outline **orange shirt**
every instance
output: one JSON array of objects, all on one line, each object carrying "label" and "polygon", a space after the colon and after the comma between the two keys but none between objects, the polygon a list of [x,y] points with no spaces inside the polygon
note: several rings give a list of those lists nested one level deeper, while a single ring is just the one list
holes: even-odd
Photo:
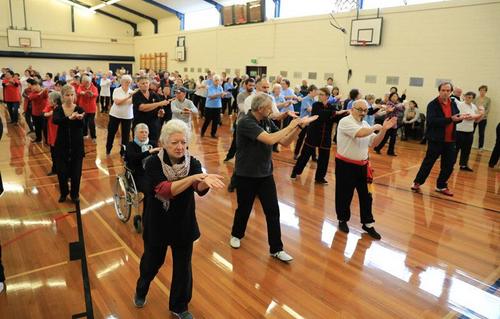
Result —
[{"label": "orange shirt", "polygon": [[48,101],[48,91],[44,89],[40,92],[32,92],[29,96],[29,98],[32,103],[32,115],[35,116],[42,116],[43,111],[49,102]]}]

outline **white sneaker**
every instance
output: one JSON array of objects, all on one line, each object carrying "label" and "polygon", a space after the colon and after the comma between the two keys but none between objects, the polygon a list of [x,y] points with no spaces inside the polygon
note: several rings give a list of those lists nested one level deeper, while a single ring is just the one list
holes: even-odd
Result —
[{"label": "white sneaker", "polygon": [[284,251],[279,251],[279,252],[272,254],[271,255],[271,256],[276,258],[280,260],[281,261],[285,262],[289,262],[293,260],[293,257],[288,254]]},{"label": "white sneaker", "polygon": [[4,287],[5,287],[3,282],[0,282],[0,293],[2,293],[4,289]]},{"label": "white sneaker", "polygon": [[240,239],[237,238],[232,236],[230,240],[230,242],[229,242],[231,247],[236,249],[240,248],[241,244],[240,243]]}]

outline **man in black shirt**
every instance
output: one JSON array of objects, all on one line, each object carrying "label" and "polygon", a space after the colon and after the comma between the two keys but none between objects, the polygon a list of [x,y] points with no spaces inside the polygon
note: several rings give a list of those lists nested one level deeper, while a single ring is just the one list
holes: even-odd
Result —
[{"label": "man in black shirt", "polygon": [[239,120],[236,135],[236,142],[237,146],[235,172],[237,183],[237,196],[238,206],[236,210],[231,234],[230,245],[234,248],[240,248],[240,241],[244,236],[249,216],[256,196],[259,196],[266,218],[270,255],[286,263],[294,259],[283,250],[283,244],[281,240],[280,215],[275,182],[273,177],[272,146],[277,143],[287,146],[293,141],[304,127],[317,118],[317,116],[311,117],[297,118],[291,121],[287,127],[280,131],[269,118],[273,102],[271,97],[264,93],[258,93],[252,101],[251,110]]},{"label": "man in black shirt", "polygon": [[132,99],[133,105],[134,116],[132,130],[133,131],[138,123],[143,123],[147,125],[149,129],[149,139],[151,144],[155,146],[157,145],[158,138],[160,129],[158,117],[164,116],[161,107],[167,105],[169,102],[160,98],[156,93],[149,90],[149,79],[146,77],[139,77],[138,80],[139,91],[134,94]]}]

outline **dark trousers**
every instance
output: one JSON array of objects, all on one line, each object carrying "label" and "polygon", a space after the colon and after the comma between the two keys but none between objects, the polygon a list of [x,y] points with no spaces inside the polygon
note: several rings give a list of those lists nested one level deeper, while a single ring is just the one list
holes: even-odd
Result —
[{"label": "dark trousers", "polygon": [[54,146],[50,146],[50,151],[51,155],[52,165],[51,172],[57,172],[56,166],[56,161],[57,161],[55,148]]},{"label": "dark trousers", "polygon": [[236,210],[231,233],[233,236],[240,239],[244,237],[248,220],[254,203],[255,197],[258,196],[262,206],[266,219],[269,245],[271,254],[276,253],[283,250],[283,244],[281,240],[280,217],[275,181],[272,175],[260,178],[236,176],[237,189],[236,189],[238,206]]},{"label": "dark trousers", "polygon": [[20,103],[18,102],[6,102],[7,107],[11,123],[18,123],[19,107]]},{"label": "dark trousers", "polygon": [[500,157],[500,123],[498,123],[496,129],[496,142],[492,153],[489,162],[489,166],[493,167],[497,164]]},{"label": "dark trousers", "polygon": [[358,194],[360,210],[360,219],[362,224],[374,223],[372,212],[372,195],[368,192],[367,177],[367,165],[361,166],[345,162],[337,158],[335,172],[336,180],[335,203],[337,218],[340,221],[349,221],[351,216],[351,211],[350,207],[355,188]]},{"label": "dark trousers", "polygon": [[[66,196],[70,193],[71,198],[75,198],[79,197],[80,182],[82,170],[83,157],[71,158],[62,158],[58,156],[56,163],[59,186],[61,196]],[[69,178],[71,181],[71,190],[69,189],[68,184]]]},{"label": "dark trousers", "polygon": [[36,142],[38,142],[42,141],[42,136],[44,123],[44,119],[42,115],[38,116],[36,116],[32,115],[33,122],[35,129],[36,138]]},{"label": "dark trousers", "polygon": [[34,125],[33,125],[31,109],[31,105],[28,105],[27,111],[25,112],[24,113],[24,117],[30,131],[34,131]]},{"label": "dark trousers", "polygon": [[198,108],[199,111],[201,116],[204,117],[205,115],[205,109],[206,97],[203,97],[196,94],[194,94],[193,97],[193,101],[194,105]]},{"label": "dark trousers", "polygon": [[229,159],[227,160],[234,158],[234,157],[236,153],[236,132],[237,126],[236,122],[234,122],[233,127],[233,136],[230,148],[227,153],[226,155],[226,159]]},{"label": "dark trousers", "polygon": [[[171,246],[173,263],[173,270],[169,300],[169,310],[178,313],[188,310],[188,305],[192,297],[192,289],[193,285],[192,278],[192,270],[191,261],[193,245],[192,243],[185,246]],[[154,279],[165,260],[168,245],[155,246],[145,243],[143,255],[140,262],[140,276],[137,282],[136,293],[137,297],[145,298],[148,292],[152,280]]]},{"label": "dark trousers", "polygon": [[460,153],[460,157],[459,164],[461,167],[468,166],[468,162],[473,141],[473,138],[474,132],[466,132],[456,131],[456,155],[455,162],[458,157],[458,153]]},{"label": "dark trousers", "polygon": [[456,146],[454,142],[446,143],[448,142],[437,142],[428,140],[428,147],[424,158],[420,168],[414,181],[420,185],[424,184],[431,171],[433,166],[438,158],[441,157],[441,167],[437,182],[437,188],[446,188],[448,179],[453,171],[453,167],[455,163],[456,153]]},{"label": "dark trousers", "polygon": [[106,153],[110,153],[112,149],[114,138],[118,129],[118,126],[121,125],[121,145],[128,145],[130,135],[131,119],[121,119],[110,115],[108,125],[108,131],[106,147]]},{"label": "dark trousers", "polygon": [[388,130],[387,131],[381,143],[374,149],[378,152],[383,148],[389,139],[389,143],[388,154],[394,154],[395,146],[397,135],[397,128],[392,128]]},{"label": "dark trousers", "polygon": [[228,112],[228,115],[231,115],[232,111],[231,103],[232,99],[230,98],[223,98],[222,101],[222,108],[221,113],[224,114],[227,108]]},{"label": "dark trousers", "polygon": [[89,130],[90,130],[90,134],[92,139],[95,139],[96,137],[95,115],[95,113],[85,113],[84,117],[83,136],[87,136]]},{"label": "dark trousers", "polygon": [[[315,177],[315,181],[320,181],[324,179],[327,172],[330,154],[330,149],[319,148],[319,153]],[[294,172],[298,175],[302,174],[303,170],[311,157],[315,155],[316,151],[316,147],[314,147],[304,144],[302,151],[293,169]]]},{"label": "dark trousers", "polygon": [[1,283],[5,282],[4,268],[2,262],[2,249],[0,244],[0,281]]},{"label": "dark trousers", "polygon": [[[304,140],[306,136],[307,130],[305,129],[303,129],[299,134],[297,139],[294,151],[295,156],[297,156],[299,155],[301,150],[304,143]],[[314,152],[312,156],[313,160],[317,159],[316,158],[316,152]]]},{"label": "dark trousers", "polygon": [[220,122],[221,110],[220,108],[205,108],[205,120],[202,127],[201,132],[201,134],[203,137],[210,123],[212,123],[211,132],[211,136],[214,137],[216,136],[218,126]]},{"label": "dark trousers", "polygon": [[101,113],[102,112],[107,112],[109,108],[110,102],[110,97],[108,96],[100,96]]},{"label": "dark trousers", "polygon": [[484,144],[485,130],[487,124],[487,120],[485,118],[478,123],[474,123],[474,132],[477,126],[478,127],[479,127],[478,131],[479,136],[478,145],[479,148],[483,148]]}]

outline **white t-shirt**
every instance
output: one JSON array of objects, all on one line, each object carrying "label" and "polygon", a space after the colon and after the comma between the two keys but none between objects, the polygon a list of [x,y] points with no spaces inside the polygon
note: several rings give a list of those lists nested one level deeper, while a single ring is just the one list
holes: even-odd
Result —
[{"label": "white t-shirt", "polygon": [[[457,105],[460,112],[460,114],[470,114],[472,115],[479,114],[479,111],[475,104],[467,104],[464,102],[458,102]],[[474,120],[464,120],[461,122],[456,124],[456,131],[465,132],[473,132],[474,130]]]},{"label": "white t-shirt", "polygon": [[133,106],[131,98],[130,100],[130,104],[126,104],[118,105],[114,102],[115,99],[122,99],[133,93],[133,91],[129,87],[128,92],[123,92],[125,91],[121,88],[123,87],[119,87],[114,90],[113,94],[113,104],[110,110],[109,114],[117,118],[124,119],[133,119]]},{"label": "white t-shirt", "polygon": [[106,79],[102,78],[100,82],[101,89],[100,94],[100,96],[109,97],[110,95],[110,88],[111,82],[107,77]]},{"label": "white t-shirt", "polygon": [[[179,102],[181,101],[177,100],[172,101],[171,105],[172,115],[172,119],[178,119],[184,121],[191,129],[191,122],[192,114],[197,114],[198,110],[194,105],[192,101],[186,98],[185,98],[183,102]],[[191,114],[182,114],[182,112],[185,108],[189,109],[191,112]]]},{"label": "white t-shirt", "polygon": [[[239,105],[240,113],[242,110],[244,115],[245,114],[251,109],[251,106],[253,99],[256,95],[257,94],[251,94],[245,99],[244,104],[242,108]],[[275,100],[272,96],[269,97],[271,97],[273,101],[272,106],[272,113],[280,113],[280,112],[276,105]]]},{"label": "white t-shirt", "polygon": [[360,138],[354,137],[361,128],[370,128],[370,125],[365,121],[359,122],[351,115],[350,115],[340,120],[337,133],[337,153],[342,156],[354,160],[368,160],[368,151],[376,134],[374,133],[365,137]]}]

